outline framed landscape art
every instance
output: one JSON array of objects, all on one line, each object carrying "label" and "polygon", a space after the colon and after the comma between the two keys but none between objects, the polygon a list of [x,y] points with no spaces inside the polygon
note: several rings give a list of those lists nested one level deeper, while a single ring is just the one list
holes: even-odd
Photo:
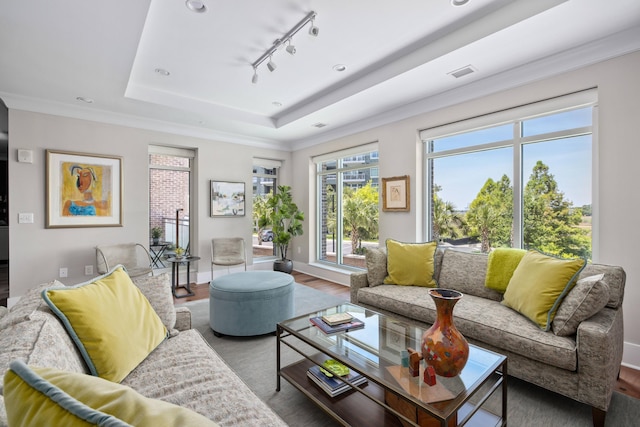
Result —
[{"label": "framed landscape art", "polygon": [[46,215],[45,228],[100,227],[122,226],[122,158],[117,156],[46,150]]},{"label": "framed landscape art", "polygon": [[211,217],[228,216],[245,216],[245,182],[216,181],[211,180]]}]

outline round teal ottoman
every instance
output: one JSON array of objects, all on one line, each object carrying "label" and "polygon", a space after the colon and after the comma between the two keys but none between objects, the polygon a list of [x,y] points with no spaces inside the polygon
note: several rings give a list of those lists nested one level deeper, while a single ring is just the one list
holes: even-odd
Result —
[{"label": "round teal ottoman", "polygon": [[275,332],[277,323],[290,318],[294,317],[294,280],[292,275],[273,271],[247,271],[226,275],[215,279],[210,282],[210,325],[215,335],[246,336],[260,335]]}]

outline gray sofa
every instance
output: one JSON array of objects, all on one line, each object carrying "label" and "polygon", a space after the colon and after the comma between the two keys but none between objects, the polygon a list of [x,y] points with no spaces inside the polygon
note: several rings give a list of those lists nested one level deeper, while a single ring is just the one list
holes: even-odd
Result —
[{"label": "gray sofa", "polygon": [[[282,426],[286,425],[267,405],[258,398],[205,341],[198,331],[191,329],[191,313],[187,307],[174,307],[169,276],[164,274],[159,276],[137,278],[133,280],[142,291],[169,331],[171,336],[165,340],[121,382],[146,397],[163,400],[192,410],[223,426]],[[72,372],[90,373],[76,347],[60,321],[43,301],[40,295],[42,289],[61,283],[51,282],[34,288],[22,297],[11,310],[0,318],[0,378],[4,376],[12,359],[22,359],[27,365],[50,367]],[[0,426],[6,426],[7,422],[3,399],[0,394]]]},{"label": "gray sofa", "polygon": [[[489,256],[450,249],[437,249],[434,275],[439,287],[458,290],[465,295],[454,307],[454,323],[469,342],[508,356],[508,374],[592,406],[594,426],[603,426],[620,367],[623,349],[623,324],[622,305],[626,275],[621,267],[589,263],[580,274],[580,279],[603,273],[609,298],[604,308],[577,326],[577,333],[567,336],[558,336],[552,331],[545,332],[525,317],[500,303],[503,295],[484,286]],[[350,280],[350,302],[396,317],[429,325],[435,321],[435,306],[425,287],[389,285],[379,283],[386,273],[386,256],[383,250],[374,249],[367,254],[367,272],[352,273]]]}]

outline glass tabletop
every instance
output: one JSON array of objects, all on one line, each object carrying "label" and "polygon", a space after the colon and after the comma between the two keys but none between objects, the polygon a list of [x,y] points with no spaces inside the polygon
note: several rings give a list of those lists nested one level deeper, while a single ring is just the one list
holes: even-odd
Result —
[{"label": "glass tabletop", "polygon": [[[507,357],[470,344],[469,358],[463,370],[458,376],[451,378],[437,376],[437,385],[432,387],[424,383],[421,376],[411,377],[407,368],[402,369],[402,357],[408,346],[420,352],[422,336],[426,329],[411,322],[399,320],[352,304],[347,303],[293,318],[280,323],[282,328],[297,338],[311,345],[329,357],[336,359],[367,376],[372,380],[404,397],[418,405],[425,407],[444,417],[459,409],[462,403],[492,376],[496,376],[494,382],[499,380],[498,368],[505,361]],[[345,312],[364,322],[364,327],[328,335],[311,322],[310,318]]]}]

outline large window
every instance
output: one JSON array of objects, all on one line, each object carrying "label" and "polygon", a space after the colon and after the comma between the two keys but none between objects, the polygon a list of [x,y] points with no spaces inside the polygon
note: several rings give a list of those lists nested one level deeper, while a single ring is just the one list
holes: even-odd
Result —
[{"label": "large window", "polygon": [[442,244],[486,253],[496,247],[513,247],[538,250],[563,257],[592,257],[592,131],[595,113],[595,91],[586,91],[581,93],[438,128],[422,131],[421,136],[425,145],[426,173],[426,239],[439,240]]},{"label": "large window", "polygon": [[364,267],[364,255],[368,247],[378,247],[378,208],[379,204],[378,189],[378,160],[377,143],[359,147],[314,158],[317,176],[317,234],[318,238],[317,259],[322,262],[351,267]]}]

